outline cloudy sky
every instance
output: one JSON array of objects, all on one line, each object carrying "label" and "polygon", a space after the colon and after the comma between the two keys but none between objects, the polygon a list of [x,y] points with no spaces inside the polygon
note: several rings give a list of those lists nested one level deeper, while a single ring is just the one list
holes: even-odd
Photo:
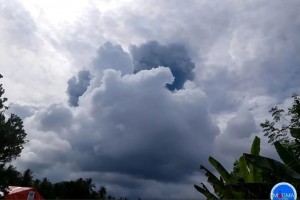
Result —
[{"label": "cloudy sky", "polygon": [[248,152],[253,138],[258,134],[262,139],[262,154],[276,158],[273,147],[267,143],[258,124],[270,116],[266,113],[272,105],[287,107],[291,101],[289,97],[295,92],[300,94],[300,13],[300,0],[272,0],[268,1],[254,0],[237,1],[197,0],[140,1],[124,0],[75,0],[30,0],[26,1],[10,0],[0,0],[0,73],[5,77],[1,79],[10,103],[10,111],[18,114],[23,119],[29,142],[14,164],[19,170],[32,169],[36,178],[48,177],[52,181],[57,181],[91,177],[97,185],[105,185],[112,194],[133,197],[171,199],[193,199],[202,197],[192,186],[206,180],[199,170],[199,164],[208,165],[208,156],[212,155],[230,170],[233,162],[244,152]]}]

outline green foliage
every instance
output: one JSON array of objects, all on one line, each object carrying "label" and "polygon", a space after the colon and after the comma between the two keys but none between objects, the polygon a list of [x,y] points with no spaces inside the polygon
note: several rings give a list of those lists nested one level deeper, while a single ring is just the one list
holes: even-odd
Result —
[{"label": "green foliage", "polygon": [[[244,157],[243,159],[249,169],[249,172],[247,177],[246,180],[247,183],[254,183],[261,182],[262,180],[261,174],[261,170],[251,163],[247,163]],[[259,155],[260,151],[260,138],[256,136],[251,147],[251,151],[250,151],[252,155]]]},{"label": "green foliage", "polygon": [[292,137],[294,137],[296,139],[300,139],[300,128],[290,128],[290,132]]},{"label": "green foliage", "polygon": [[[6,164],[10,162],[19,156],[23,148],[23,145],[27,142],[25,139],[27,135],[23,127],[23,123],[21,119],[16,115],[12,113],[6,120],[5,111],[9,108],[5,104],[8,98],[2,97],[5,91],[2,87],[2,84],[0,84],[0,172],[1,176],[0,183],[0,190],[6,191],[5,190],[11,180],[16,180],[10,176],[17,176],[17,173],[15,173],[14,168],[10,166],[6,168]],[[4,77],[0,73],[0,78]]]},{"label": "green foliage", "polygon": [[[6,120],[4,113],[4,112],[9,108],[3,104],[7,101],[7,98],[2,98],[2,94],[3,95],[5,91],[2,87],[2,84],[0,84],[0,164],[5,164],[11,161],[20,155],[21,152],[23,148],[24,143],[26,142],[25,137],[26,139],[26,134],[23,128],[23,123],[21,119],[16,115],[15,114],[11,114],[9,118]],[[2,75],[0,75],[0,78],[2,78]]]},{"label": "green foliage", "polygon": [[[107,194],[107,189],[103,186],[101,186],[97,192],[94,190],[95,186],[91,178],[84,179],[80,178],[75,180],[58,182],[59,183],[51,183],[51,181],[45,177],[41,180],[37,179],[32,182],[35,189],[46,199],[92,199],[111,200],[116,199],[112,196]],[[28,173],[26,170],[24,173],[24,175],[26,171]],[[126,198],[121,198],[124,199]]]},{"label": "green foliage", "polygon": [[[234,164],[233,170],[232,174],[235,181],[239,183],[258,183],[262,182],[261,170],[256,166],[251,163],[247,162],[244,156],[241,156]],[[255,137],[252,144],[251,149],[250,151],[251,155],[259,155],[260,151],[260,139],[259,137]]]},{"label": "green foliage", "polygon": [[199,185],[194,185],[195,189],[201,193],[205,196],[208,198],[206,199],[212,200],[216,200],[219,198],[217,197],[208,190],[206,186],[202,183],[201,182],[202,187],[198,186]]},{"label": "green foliage", "polygon": [[16,115],[15,114],[11,114],[10,119],[9,117],[7,121],[5,121],[4,114],[0,113],[0,125],[0,163],[4,164],[9,162],[19,156],[23,148],[23,144],[27,141],[25,140],[26,134],[23,128],[23,123],[21,119]]},{"label": "green foliage", "polygon": [[[223,179],[221,176],[219,180],[215,175],[202,165],[201,164],[200,169],[201,169],[205,171],[205,175],[207,176],[207,181],[212,185],[215,192],[220,198],[229,197],[230,197],[234,194],[231,194],[231,191],[227,190],[226,187],[225,182],[224,184]],[[205,193],[210,193],[209,195],[210,197],[212,193],[205,187],[203,187],[203,190],[208,191]],[[194,185],[195,188],[201,188],[200,186]],[[202,185],[204,185],[203,182]],[[203,193],[204,195],[206,194],[204,193]]]},{"label": "green foliage", "polygon": [[105,199],[107,194],[107,189],[103,186],[101,186],[98,192],[100,200],[101,199]]},{"label": "green foliage", "polygon": [[275,142],[274,144],[277,152],[281,159],[285,164],[288,167],[299,174],[300,174],[300,159],[295,157],[294,156],[294,155],[289,152],[280,142]]},{"label": "green foliage", "polygon": [[32,187],[33,185],[33,173],[30,169],[26,169],[28,170],[25,170],[22,177],[20,186],[27,187]]},{"label": "green foliage", "polygon": [[58,198],[63,199],[92,199],[92,193],[93,189],[91,188],[95,187],[92,183],[91,179],[87,179],[85,180],[81,178],[80,178],[75,181],[67,181],[60,183],[62,184],[57,184],[57,188],[62,187],[58,190],[62,192],[57,194],[56,194]]},{"label": "green foliage", "polygon": [[300,175],[295,172],[282,163],[273,159],[261,156],[254,155],[248,154],[244,154],[245,157],[247,161],[252,163],[261,168],[264,170],[264,179],[268,182],[277,182],[284,181],[292,183],[292,182],[297,181],[300,177]]},{"label": "green foliage", "polygon": [[212,157],[209,157],[209,161],[211,165],[215,167],[215,168],[221,176],[224,181],[225,184],[229,184],[233,181],[230,179],[232,179],[230,175],[224,167],[216,160]]},{"label": "green foliage", "polygon": [[[209,157],[209,161],[211,165],[215,168],[220,175],[220,178],[218,178],[210,171],[201,164],[200,169],[204,170],[207,177],[207,181],[212,185],[215,194],[209,191],[207,187],[201,182],[201,186],[194,185],[195,189],[200,192],[208,198],[206,199],[247,199],[264,198],[268,198],[268,193],[260,188],[266,188],[270,189],[271,185],[266,183],[263,183],[263,179],[261,173],[261,169],[252,163],[246,160],[245,156],[241,156],[234,164],[233,172],[229,173],[215,158]],[[251,150],[251,155],[258,156],[260,151],[260,140],[257,136],[252,143]]]},{"label": "green foliage", "polygon": [[[287,112],[283,109],[276,106],[271,108],[269,112],[272,114],[273,120],[271,121],[267,120],[263,123],[260,124],[263,129],[264,135],[269,138],[269,143],[274,144],[277,140],[288,149],[294,155],[299,158],[300,156],[300,141],[299,134],[300,136],[299,130],[295,132],[293,130],[300,127],[300,97],[295,94],[291,97],[293,98],[293,102],[290,108],[289,107]],[[299,137],[295,137],[297,133]],[[292,134],[293,138],[290,138]]]},{"label": "green foliage", "polygon": [[[1,97],[4,93],[6,91],[2,88],[2,84],[0,84],[0,109],[0,113],[3,113],[8,107],[7,108],[4,104],[7,100],[7,98],[1,98]],[[3,78],[3,77],[0,73],[0,79]]]},{"label": "green foliage", "polygon": [[[294,153],[291,152],[288,148],[283,145],[278,141],[274,143],[274,144],[276,151],[280,157],[283,162],[283,163],[277,161],[270,158],[263,157],[258,155],[254,155],[244,154],[244,155],[248,161],[259,167],[264,169],[264,178],[267,180],[271,180],[274,182],[278,182],[285,181],[290,183],[296,186],[300,184],[300,161],[299,157],[296,157]],[[298,132],[299,134],[299,128],[291,128],[291,135],[296,137],[297,138],[299,137]]]},{"label": "green foliage", "polygon": [[38,179],[37,178],[34,182],[34,186],[33,186],[44,198],[49,199],[55,199],[56,197],[54,189],[54,187],[50,181],[46,178],[46,177],[41,180],[43,181],[41,181]]},{"label": "green foliage", "polygon": [[252,155],[259,155],[260,151],[260,138],[256,136],[254,139],[254,140],[251,147],[251,151],[250,151]]},{"label": "green foliage", "polygon": [[2,188],[1,188],[4,192],[5,186],[12,185],[20,185],[21,177],[22,179],[22,174],[17,171],[16,168],[11,165],[7,166],[9,167],[1,166],[0,167],[0,177],[1,177],[0,181]]}]

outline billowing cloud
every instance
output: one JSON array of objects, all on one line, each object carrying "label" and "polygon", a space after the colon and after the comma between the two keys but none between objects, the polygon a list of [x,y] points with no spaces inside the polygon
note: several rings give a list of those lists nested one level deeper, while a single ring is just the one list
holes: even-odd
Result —
[{"label": "billowing cloud", "polygon": [[[208,152],[211,150],[208,144],[212,142],[214,137],[217,133],[217,129],[212,122],[208,112],[205,107],[206,103],[205,96],[202,92],[194,88],[183,90],[173,94],[164,88],[164,85],[173,81],[173,79],[169,69],[160,67],[152,70],[144,70],[132,75],[128,75],[121,77],[121,74],[112,70],[106,71],[102,80],[102,85],[91,93],[90,100],[91,107],[89,116],[93,118],[97,123],[95,128],[99,131],[99,137],[98,141],[91,150],[90,154],[100,158],[96,161],[88,157],[82,158],[83,170],[92,170],[101,169],[114,172],[125,173],[148,179],[165,180],[178,180],[193,171],[194,167],[202,158],[202,153],[197,152],[197,145],[205,146]],[[145,163],[151,163],[151,167],[145,166]],[[118,163],[122,163],[122,167],[118,167]],[[93,160],[93,164],[89,163]],[[201,132],[195,130],[201,130]]]},{"label": "billowing cloud", "polygon": [[228,121],[227,126],[224,132],[227,136],[237,138],[245,138],[250,137],[253,133],[257,132],[256,125],[254,119],[252,115],[248,110],[244,109],[240,109],[237,113],[235,117],[234,117]]},{"label": "billowing cloud", "polygon": [[61,133],[60,131],[64,129],[68,129],[72,122],[72,117],[73,117],[70,109],[65,107],[65,106],[58,104],[53,104],[49,106],[49,108],[39,112],[38,115],[38,119],[40,123],[40,129],[43,131],[53,131],[57,133]]},{"label": "billowing cloud", "polygon": [[[221,160],[223,165],[229,170],[233,170],[233,162],[240,157],[244,153],[250,153],[251,145],[255,136],[259,136],[261,139],[261,150],[260,154],[264,156],[270,157],[279,160],[279,157],[271,146],[267,141],[267,138],[263,137],[263,134],[259,133],[261,132],[258,127],[259,125],[255,120],[252,113],[245,107],[240,107],[236,113],[232,116],[229,116],[225,126],[219,135],[215,138],[214,145],[214,151],[213,155],[219,160]],[[255,109],[254,112],[258,112]]]},{"label": "billowing cloud", "polygon": [[182,45],[178,44],[162,45],[155,41],[150,42],[146,43],[139,46],[131,46],[131,51],[133,59],[134,65],[134,72],[136,73],[142,70],[156,68],[160,66],[169,67],[175,79],[172,84],[167,84],[167,88],[171,90],[182,89],[184,83],[188,80],[192,80],[194,76],[193,70],[195,66],[188,54],[186,48]]},{"label": "billowing cloud", "polygon": [[122,46],[118,44],[113,44],[109,42],[106,42],[98,49],[97,54],[93,61],[92,66],[93,71],[95,71],[95,73],[99,73],[106,69],[111,69],[120,70],[124,76],[124,74],[129,74],[133,72],[133,64],[129,54],[123,50]]},{"label": "billowing cloud", "polygon": [[68,84],[67,93],[69,97],[68,101],[70,105],[75,107],[78,106],[79,97],[82,96],[87,89],[90,84],[91,76],[90,72],[87,70],[82,70],[78,72],[77,76],[74,76],[68,80]]},{"label": "billowing cloud", "polygon": [[38,108],[37,108],[33,106],[27,105],[23,105],[16,103],[10,103],[9,106],[8,112],[11,113],[13,113],[17,115],[22,119],[24,119],[33,115],[34,113]]},{"label": "billowing cloud", "polygon": [[[189,180],[198,170],[199,163],[206,163],[207,155],[213,152],[213,141],[219,130],[212,120],[207,107],[207,100],[204,93],[192,84],[186,84],[185,88],[174,93],[165,88],[166,83],[172,83],[174,78],[169,68],[161,67],[149,70],[143,70],[133,74],[122,76],[120,71],[110,69],[103,72],[101,85],[93,88],[81,97],[81,102],[77,108],[68,108],[62,105],[52,105],[32,118],[31,128],[36,134],[33,138],[33,143],[28,144],[30,149],[37,149],[41,144],[36,142],[39,133],[47,137],[57,133],[57,142],[46,144],[49,146],[47,156],[52,159],[57,154],[55,146],[61,145],[68,154],[67,158],[62,155],[63,161],[57,160],[55,164],[65,170],[71,167],[75,171],[88,173],[111,174],[115,177],[123,177],[123,181],[116,179],[109,179],[110,183],[129,190],[136,190],[135,182],[149,182],[167,183],[175,186],[178,181],[190,184]],[[34,169],[38,167],[39,160],[43,160],[44,153],[35,152],[34,156],[30,156],[33,150],[25,150],[19,163]],[[43,130],[43,134],[35,129]],[[198,150],[203,147],[205,151]],[[42,173],[40,168],[38,173]]]}]

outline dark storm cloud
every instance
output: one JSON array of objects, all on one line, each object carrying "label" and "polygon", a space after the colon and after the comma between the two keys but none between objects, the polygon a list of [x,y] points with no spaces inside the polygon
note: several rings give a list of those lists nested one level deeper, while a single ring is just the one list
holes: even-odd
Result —
[{"label": "dark storm cloud", "polygon": [[209,102],[208,102],[210,110],[213,113],[218,113],[223,111],[234,110],[238,109],[238,108],[240,104],[243,99],[243,96],[237,96],[237,94],[235,94],[235,90],[233,90],[233,88],[240,89],[239,87],[243,86],[243,81],[237,76],[233,73],[231,73],[224,69],[220,69],[219,71],[215,72],[215,74],[209,79],[204,81],[200,81],[200,84],[209,98]]},{"label": "dark storm cloud", "polygon": [[17,114],[21,119],[24,119],[28,117],[32,116],[37,109],[36,107],[26,105],[22,105],[17,103],[10,103],[9,106],[9,110],[7,110],[11,113]]},{"label": "dark storm cloud", "polygon": [[228,170],[232,170],[232,163],[242,155],[242,153],[246,153],[250,151],[250,146],[254,137],[254,135],[257,131],[256,125],[252,114],[247,110],[243,108],[240,108],[236,115],[229,119],[226,125],[225,129],[221,134],[216,137],[215,142],[215,156],[218,160],[221,159],[223,164]]},{"label": "dark storm cloud", "polygon": [[69,128],[69,127],[72,122],[72,115],[71,110],[70,110],[64,106],[59,104],[54,104],[48,107],[47,110],[45,110],[38,114],[39,115],[40,125],[40,129],[44,131],[51,131],[58,132],[58,134],[61,130]]},{"label": "dark storm cloud", "polygon": [[[72,154],[70,142],[61,138],[60,129],[53,128],[46,130],[48,131],[42,130],[30,129],[30,126],[28,126],[28,121],[31,125],[38,120],[40,116],[36,115],[34,118],[25,120],[25,127],[28,134],[27,139],[30,141],[24,145],[24,149],[20,158],[15,161],[15,162],[20,164],[20,171],[24,171],[24,170],[29,168],[40,178],[44,177],[48,177],[53,180],[53,178],[60,181],[66,177],[70,171],[65,169],[69,162],[68,160],[71,159]],[[59,174],[59,176],[55,177],[52,175]],[[47,176],[48,173],[52,174],[51,176]],[[58,134],[54,133],[57,132]]]},{"label": "dark storm cloud", "polygon": [[188,54],[186,49],[183,45],[177,44],[161,45],[155,41],[150,41],[150,42],[143,44],[139,46],[131,46],[131,53],[133,58],[134,66],[134,74],[142,70],[156,68],[159,66],[162,66],[170,68],[172,73],[175,78],[174,82],[171,84],[167,84],[168,90],[182,89],[184,83],[188,80],[192,80],[194,77],[193,69],[195,68],[195,64],[192,61]]},{"label": "dark storm cloud", "polygon": [[118,44],[113,44],[109,42],[106,42],[98,49],[97,54],[93,61],[93,65],[92,68],[97,74],[97,72],[101,72],[106,69],[112,69],[119,70],[121,71],[123,75],[128,74],[133,72],[133,64],[129,54],[123,50],[122,46]]},{"label": "dark storm cloud", "polygon": [[[198,170],[198,164],[206,161],[205,154],[212,151],[211,145],[218,130],[213,123],[207,110],[205,95],[199,90],[188,87],[173,94],[164,87],[166,83],[171,83],[174,79],[169,68],[160,67],[155,69],[141,71],[136,74],[121,76],[121,72],[110,70],[104,71],[101,85],[85,94],[74,117],[72,117],[71,109],[62,105],[53,105],[38,114],[35,120],[39,121],[39,129],[47,132],[43,137],[53,133],[58,133],[55,145],[60,144],[62,149],[68,152],[69,146],[73,147],[71,152],[64,162],[74,166],[77,170],[85,172],[97,171],[102,173],[106,172],[124,175],[143,180],[153,180],[167,182],[175,182],[186,178]],[[29,155],[32,151],[37,158],[46,155],[52,161],[56,153],[56,147],[49,143],[46,153],[34,152],[42,145],[36,140],[32,140]],[[117,183],[127,188],[129,180]],[[44,164],[37,161],[30,164],[34,167]],[[207,150],[199,152],[199,145]],[[60,162],[59,156],[56,162]],[[71,129],[73,122],[75,126]]]},{"label": "dark storm cloud", "polygon": [[70,105],[75,107],[78,106],[79,97],[83,95],[87,89],[90,84],[91,76],[90,72],[87,70],[82,70],[78,72],[77,76],[78,77],[74,76],[68,80],[68,84],[67,93],[69,97],[69,99],[68,101]]},{"label": "dark storm cloud", "polygon": [[[206,154],[211,151],[211,145],[218,130],[212,121],[206,107],[207,103],[204,94],[199,90],[191,88],[180,90],[176,93],[172,93],[164,88],[164,85],[173,81],[172,75],[169,69],[161,67],[154,69],[141,71],[135,74],[123,76],[113,70],[105,71],[101,86],[84,96],[83,103],[91,106],[87,114],[80,116],[80,121],[86,115],[91,118],[89,128],[81,127],[84,132],[90,136],[83,141],[79,138],[71,138],[72,145],[78,152],[78,167],[84,171],[100,171],[125,174],[140,178],[171,182],[182,180],[196,171],[199,162],[206,162]],[[200,146],[206,151],[199,151]]]},{"label": "dark storm cloud", "polygon": [[265,136],[264,138],[259,126],[255,120],[253,114],[249,110],[244,107],[240,107],[234,116],[233,116],[227,121],[226,126],[220,135],[215,138],[214,151],[214,157],[221,161],[224,166],[229,170],[233,170],[233,165],[234,161],[240,157],[244,153],[250,153],[251,145],[255,137],[256,136],[260,137],[261,141],[260,149],[261,147],[260,155],[272,158],[280,161],[278,154],[277,156],[275,149],[272,145],[268,143],[268,140]]},{"label": "dark storm cloud", "polygon": [[[119,174],[130,178],[121,182],[111,180],[123,188],[135,187],[133,181],[131,186],[127,185],[131,178],[145,181],[154,181],[168,183],[174,183],[185,180],[196,172],[200,163],[206,163],[207,156],[212,150],[213,141],[219,130],[214,123],[207,108],[207,102],[205,94],[198,89],[189,84],[183,89],[173,93],[166,89],[165,84],[174,82],[174,78],[169,68],[161,67],[149,70],[143,70],[133,74],[122,76],[122,72],[110,69],[104,71],[100,86],[93,87],[82,97],[79,106],[75,109],[55,104],[41,111],[25,124],[32,124],[37,123],[37,129],[32,127],[33,137],[20,162],[24,165],[36,167],[52,161],[57,157],[56,165],[72,166],[72,170],[80,172],[91,172]],[[46,162],[42,159],[45,155],[49,158]],[[46,141],[52,141],[47,143],[43,148],[42,144]],[[58,151],[64,151],[60,156],[57,155]],[[40,147],[43,151],[37,151]]]}]

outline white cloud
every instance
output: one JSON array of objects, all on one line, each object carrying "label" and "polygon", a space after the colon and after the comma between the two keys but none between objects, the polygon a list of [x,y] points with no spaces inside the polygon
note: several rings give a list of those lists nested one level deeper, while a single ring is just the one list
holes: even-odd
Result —
[{"label": "white cloud", "polygon": [[43,36],[40,36],[38,27],[24,7],[15,1],[6,1],[1,4],[1,12],[0,35],[2,39],[0,44],[1,64],[1,74],[4,76],[3,83],[6,90],[6,96],[12,100],[24,104],[47,104],[50,102],[56,102],[65,99],[63,95],[57,95],[60,94],[64,94],[66,84],[65,80],[69,75],[70,70],[69,62],[64,56],[57,52],[53,47],[48,45],[48,43]]}]

